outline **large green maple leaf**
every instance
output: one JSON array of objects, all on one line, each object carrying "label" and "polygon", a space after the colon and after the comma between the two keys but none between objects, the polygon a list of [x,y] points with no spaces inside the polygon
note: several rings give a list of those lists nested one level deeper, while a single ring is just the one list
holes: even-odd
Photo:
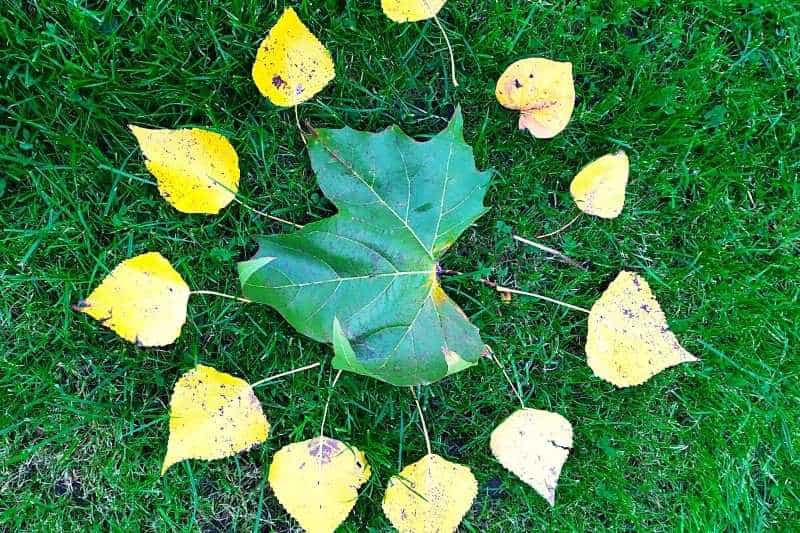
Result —
[{"label": "large green maple leaf", "polygon": [[424,143],[413,140],[395,126],[378,133],[362,132],[347,128],[317,130],[307,144],[319,187],[338,209],[337,215],[310,224],[295,233],[260,237],[257,255],[238,266],[244,296],[273,307],[302,334],[334,345],[333,367],[371,376],[398,386],[431,383],[475,364],[486,349],[477,329],[438,284],[438,261],[464,230],[486,211],[483,200],[492,173],[477,171],[471,147],[463,139],[463,117],[458,109],[446,129]]}]

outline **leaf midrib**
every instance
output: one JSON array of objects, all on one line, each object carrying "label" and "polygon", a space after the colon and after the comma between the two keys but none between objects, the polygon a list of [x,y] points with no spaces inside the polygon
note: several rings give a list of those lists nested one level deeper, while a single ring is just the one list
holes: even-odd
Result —
[{"label": "leaf midrib", "polygon": [[334,283],[342,283],[342,282],[389,277],[408,276],[418,275],[423,276],[430,276],[435,273],[435,270],[420,270],[416,271],[400,271],[384,273],[364,275],[360,276],[340,277],[304,283],[296,283],[278,286],[252,285],[251,286],[259,288],[275,289],[298,288]]}]

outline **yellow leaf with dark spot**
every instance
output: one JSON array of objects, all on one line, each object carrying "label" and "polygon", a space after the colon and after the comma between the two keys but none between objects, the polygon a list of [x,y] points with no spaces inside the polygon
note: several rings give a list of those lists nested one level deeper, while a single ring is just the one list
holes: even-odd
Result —
[{"label": "yellow leaf with dark spot", "polygon": [[381,5],[383,10],[387,17],[394,21],[399,23],[412,22],[428,19],[437,15],[447,0],[381,0]]},{"label": "yellow leaf with dark spot", "polygon": [[490,446],[493,454],[502,465],[532,487],[553,506],[555,499],[555,491],[562,467],[568,456],[573,443],[572,425],[561,415],[548,411],[525,408],[518,410],[500,424],[491,434]]},{"label": "yellow leaf with dark spot", "polygon": [[77,304],[74,308],[96,319],[126,340],[142,346],[163,346],[173,343],[179,335],[186,318],[186,309],[190,292],[189,288],[178,272],[174,270],[168,261],[157,252],[149,252],[124,261],[117,266],[88,297]]},{"label": "yellow leaf with dark spot", "polygon": [[186,213],[216,214],[232,201],[238,189],[240,175],[237,152],[225,137],[217,133],[200,129],[148,129],[130,125],[130,129],[136,138],[145,157],[148,170],[157,178],[159,191],[164,198],[179,211]]},{"label": "yellow leaf with dark spot", "polygon": [[302,22],[292,8],[287,8],[261,44],[252,69],[252,77],[261,94],[268,98],[273,104],[284,107],[291,107],[310,99],[324,88],[335,76],[334,65],[330,53]]},{"label": "yellow leaf with dark spot", "polygon": [[622,211],[625,201],[625,197],[629,174],[629,160],[625,152],[621,150],[617,153],[605,155],[583,167],[573,180],[570,187],[571,194],[577,205],[583,212],[596,216],[609,219],[616,218]]},{"label": "yellow leaf with dark spot", "polygon": [[390,479],[383,501],[383,510],[393,526],[401,532],[418,533],[450,532],[455,531],[472,504],[477,492],[477,482],[469,468],[450,462],[435,454],[428,454],[418,461],[405,467],[399,474]]},{"label": "yellow leaf with dark spot", "polygon": [[695,357],[680,346],[675,336],[669,329],[666,319],[647,282],[635,273],[622,271],[593,306],[589,317],[586,350],[589,365],[597,376],[619,387],[639,385],[666,368],[685,362],[697,361]]},{"label": "yellow leaf with dark spot", "polygon": [[231,456],[266,441],[270,426],[262,411],[261,405],[249,384],[245,381],[207,366],[199,365],[181,377],[175,385],[170,405],[169,439],[167,451],[162,468],[162,476],[172,464],[187,459],[213,460]]},{"label": "yellow leaf with dark spot", "polygon": [[285,446],[275,454],[269,473],[269,483],[281,504],[287,511],[309,533],[333,532],[346,518],[356,503],[359,488],[370,478],[371,470],[363,453],[335,439],[321,437]]},{"label": "yellow leaf with dark spot", "polygon": [[496,87],[496,96],[500,104],[509,109],[520,111],[519,128],[528,130],[534,137],[543,139],[552,138],[566,127],[573,113],[575,98],[575,92],[572,71],[572,64],[568,62],[557,62],[542,58],[528,58],[514,63],[508,67],[498,80]]}]

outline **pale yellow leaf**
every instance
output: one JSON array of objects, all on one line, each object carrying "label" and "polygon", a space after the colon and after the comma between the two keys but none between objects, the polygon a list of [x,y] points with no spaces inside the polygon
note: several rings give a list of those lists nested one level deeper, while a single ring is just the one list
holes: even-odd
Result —
[{"label": "pale yellow leaf", "polygon": [[428,454],[418,461],[405,467],[399,474],[390,479],[383,501],[383,510],[392,525],[402,533],[435,533],[455,531],[472,504],[477,492],[477,482],[468,467],[450,462],[435,454]]},{"label": "pale yellow leaf", "polygon": [[543,139],[552,138],[566,127],[573,113],[575,98],[575,92],[572,71],[572,64],[568,62],[557,62],[542,58],[528,58],[516,62],[509,66],[497,81],[496,96],[500,104],[509,109],[520,111],[519,128],[528,130],[534,137]]},{"label": "pale yellow leaf", "polygon": [[179,211],[186,213],[216,214],[233,200],[238,189],[240,175],[237,152],[225,137],[217,133],[200,129],[148,129],[130,125],[130,129],[136,138],[145,157],[148,170],[157,178],[159,191],[164,198]]},{"label": "pale yellow leaf", "polygon": [[149,252],[124,261],[115,267],[89,296],[76,305],[75,309],[101,321],[103,325],[113,330],[124,339],[142,346],[163,346],[173,343],[179,335],[186,318],[186,311],[190,290],[180,275],[163,256],[156,252]]},{"label": "pale yellow leaf", "polygon": [[621,150],[617,153],[605,155],[583,167],[574,178],[570,187],[571,194],[577,205],[583,212],[596,216],[609,219],[616,218],[622,211],[625,201],[626,188],[629,174],[629,160],[625,152]]},{"label": "pale yellow leaf", "polygon": [[186,459],[214,460],[231,456],[266,441],[270,426],[263,413],[261,405],[249,384],[243,380],[204,365],[199,365],[183,375],[175,385],[170,405],[169,441],[162,468],[162,476],[171,465]]},{"label": "pale yellow leaf", "polygon": [[561,415],[548,411],[525,408],[518,410],[501,423],[491,434],[490,446],[493,454],[502,465],[532,487],[552,505],[554,505],[556,488],[562,467],[568,456],[573,442],[572,438],[573,434],[571,424]]},{"label": "pale yellow leaf", "polygon": [[287,8],[259,47],[252,71],[253,80],[261,93],[277,106],[291,107],[310,99],[324,88],[335,76],[334,65],[330,53],[302,22],[292,8]]},{"label": "pale yellow leaf", "polygon": [[399,23],[412,22],[428,19],[437,15],[447,0],[381,0],[381,6],[386,16],[392,20]]},{"label": "pale yellow leaf", "polygon": [[285,446],[275,454],[269,472],[269,483],[281,504],[287,511],[309,533],[333,532],[346,518],[356,503],[359,488],[370,478],[371,470],[363,453],[335,439],[321,437]]},{"label": "pale yellow leaf", "polygon": [[619,387],[639,385],[666,368],[685,362],[697,361],[695,357],[680,346],[675,336],[669,329],[666,319],[647,282],[635,273],[622,271],[593,306],[589,317],[586,350],[589,365],[597,376]]}]

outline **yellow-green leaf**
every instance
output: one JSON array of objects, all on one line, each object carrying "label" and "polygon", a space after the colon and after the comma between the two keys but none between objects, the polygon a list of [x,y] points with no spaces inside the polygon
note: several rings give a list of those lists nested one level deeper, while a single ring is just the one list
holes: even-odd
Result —
[{"label": "yellow-green leaf", "polygon": [[359,488],[370,478],[371,470],[363,453],[335,439],[321,437],[285,446],[275,454],[269,473],[269,483],[281,504],[298,522],[309,533],[333,532],[345,519],[356,503]]},{"label": "yellow-green leaf", "polygon": [[262,411],[261,405],[249,384],[243,380],[204,365],[199,365],[181,377],[175,385],[170,405],[169,439],[167,451],[162,468],[162,476],[171,465],[186,459],[214,460],[227,457],[248,449],[266,440],[270,426]]},{"label": "yellow-green leaf", "polygon": [[310,99],[324,88],[335,76],[334,65],[330,53],[302,22],[292,8],[287,8],[261,44],[252,69],[252,77],[261,94],[268,98],[273,104],[284,107],[291,107]]},{"label": "yellow-green leaf", "polygon": [[617,217],[623,209],[629,174],[629,160],[625,152],[621,150],[617,153],[605,155],[583,167],[573,180],[570,187],[571,194],[579,209],[586,213],[603,218],[612,219]]},{"label": "yellow-green leaf", "polygon": [[173,343],[179,335],[186,318],[186,309],[190,292],[188,285],[163,256],[156,252],[149,252],[124,261],[115,268],[88,297],[77,304],[75,309],[96,319],[126,340],[142,346],[163,346]]},{"label": "yellow-green leaf", "polygon": [[381,6],[387,17],[394,21],[399,23],[412,22],[428,19],[437,15],[447,0],[381,0]]},{"label": "yellow-green leaf", "polygon": [[509,109],[520,111],[519,128],[530,132],[534,137],[543,139],[552,138],[566,127],[573,113],[575,97],[574,83],[572,73],[572,64],[568,62],[557,62],[542,58],[528,58],[516,62],[509,66],[497,81],[496,96],[500,104]]},{"label": "yellow-green leaf", "polygon": [[216,214],[233,200],[238,189],[240,175],[237,152],[226,138],[218,133],[200,129],[148,129],[130,125],[130,129],[136,138],[145,157],[148,170],[157,178],[159,191],[164,198],[179,211],[186,213]]},{"label": "yellow-green leaf", "polygon": [[553,506],[555,499],[555,491],[562,467],[567,458],[572,447],[572,426],[562,415],[548,411],[525,408],[515,412],[499,425],[491,434],[490,446],[493,454],[502,465],[532,487]]},{"label": "yellow-green leaf", "polygon": [[472,504],[477,492],[477,482],[468,467],[450,462],[435,454],[428,454],[415,463],[407,466],[396,476],[390,479],[383,501],[383,510],[392,525],[402,533],[441,532],[450,532],[455,531]]},{"label": "yellow-green leaf", "polygon": [[646,281],[635,273],[622,271],[593,306],[589,317],[586,347],[587,362],[597,376],[619,387],[639,385],[666,368],[685,362],[697,361],[695,357],[680,346],[675,336],[669,329],[665,316]]}]

